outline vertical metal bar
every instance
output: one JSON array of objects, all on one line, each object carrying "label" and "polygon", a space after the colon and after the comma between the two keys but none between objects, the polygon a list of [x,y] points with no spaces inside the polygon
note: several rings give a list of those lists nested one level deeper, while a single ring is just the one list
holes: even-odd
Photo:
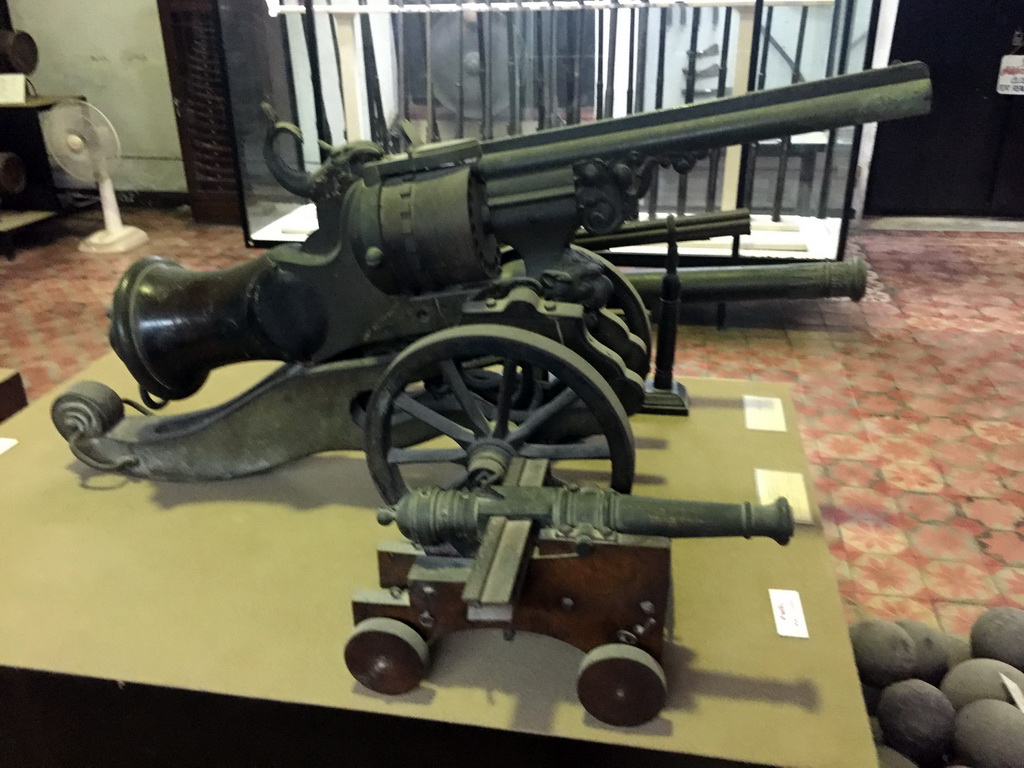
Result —
[{"label": "vertical metal bar", "polygon": [[[826,218],[828,214],[828,205],[837,132],[835,128],[829,131],[824,158],[822,182],[817,213],[818,218]],[[848,60],[848,51],[856,0],[847,0],[844,10],[843,29],[841,41],[838,50],[838,63],[836,69],[836,75],[845,74]],[[837,0],[837,14],[839,4]]]},{"label": "vertical metal bar", "polygon": [[557,84],[558,76],[557,65],[558,61],[556,43],[556,33],[558,18],[557,12],[553,10],[549,12],[549,23],[547,27],[548,38],[547,45],[548,60],[547,65],[546,91],[548,99],[547,104],[547,110],[549,126],[556,126],[558,117],[557,110],[559,105]]},{"label": "vertical metal bar", "polygon": [[[313,8],[313,0],[303,0],[304,10],[302,17],[302,25],[309,63],[314,105],[316,129],[319,139],[330,144],[331,140],[329,125],[327,121],[323,96],[318,48],[315,27],[315,20]],[[320,151],[321,161],[326,160],[327,150],[321,146]]]},{"label": "vertical metal bar", "polygon": [[[400,124],[408,118],[408,89],[406,75],[405,49],[406,45],[405,30],[405,13],[399,10],[395,21],[397,41],[396,62],[397,71],[398,115]],[[403,132],[398,130],[398,151],[405,150],[406,139]],[[404,7],[405,0],[397,0],[397,4],[400,9]]]},{"label": "vertical metal bar", "polygon": [[569,80],[569,105],[567,109],[567,123],[576,125],[581,119],[581,98],[582,86],[581,82],[582,62],[582,54],[585,22],[584,15],[587,12],[582,9],[569,11],[569,37],[572,46],[571,55],[572,62],[571,73]]},{"label": "vertical metal bar", "polygon": [[458,56],[458,71],[456,83],[457,97],[456,138],[463,138],[465,129],[465,46],[466,24],[463,11],[459,10]]},{"label": "vertical metal bar", "polygon": [[[768,61],[770,49],[771,32],[774,13],[774,7],[769,6],[767,10],[762,39],[760,41],[760,61],[757,82],[757,90],[764,90],[766,83]],[[743,196],[747,207],[752,206],[757,163],[759,151],[759,143],[754,142],[749,147],[745,172],[741,177],[744,190]]]},{"label": "vertical metal bar", "polygon": [[[779,163],[772,213],[772,220],[778,222],[781,218],[781,213],[791,141],[791,136],[785,136],[781,141]],[[809,6],[802,6],[797,38],[797,45],[792,67],[791,83],[795,85],[800,81],[801,77],[800,69],[802,62]]]},{"label": "vertical metal bar", "polygon": [[614,89],[617,40],[618,8],[614,6],[609,9],[609,35],[608,58],[609,65],[606,88],[605,103],[605,115],[608,117],[614,117]]},{"label": "vertical metal bar", "polygon": [[[664,74],[666,51],[667,28],[670,17],[668,8],[660,8],[659,13],[659,28],[656,70],[655,101],[654,106],[655,110],[662,109],[664,97]],[[660,169],[655,165],[648,194],[648,214],[650,218],[655,218],[657,214]]]},{"label": "vertical metal bar", "polygon": [[675,217],[670,215],[666,221],[668,247],[665,272],[661,287],[660,311],[658,321],[658,336],[655,357],[654,388],[661,390],[672,390],[674,381],[674,367],[679,316],[680,284],[677,272],[679,259]]},{"label": "vertical metal bar", "polygon": [[479,69],[478,76],[480,92],[480,124],[479,128],[481,137],[487,139],[489,115],[488,49],[485,43],[486,29],[486,20],[484,16],[486,12],[476,11],[476,23]]},{"label": "vertical metal bar", "polygon": [[[844,214],[841,221],[836,259],[840,261],[844,261],[850,219],[853,213],[851,209],[854,189],[856,180],[855,165],[858,159],[862,136],[862,126],[856,126],[851,149],[852,166],[848,174],[844,202]],[[868,69],[872,67],[881,0],[873,0],[868,25],[863,68]]]},{"label": "vertical metal bar", "polygon": [[634,111],[634,99],[636,67],[636,32],[637,12],[636,8],[631,8],[629,12],[629,38],[628,61],[627,83],[626,98],[626,114],[631,115]]},{"label": "vertical metal bar", "polygon": [[[367,96],[367,108],[369,116],[370,138],[382,146],[387,146],[387,127],[384,113],[371,26],[368,14],[360,13],[360,26],[362,39],[364,72]],[[360,6],[365,5],[365,0],[359,0]]]},{"label": "vertical metal bar", "polygon": [[601,120],[604,116],[604,26],[605,11],[602,9],[595,9],[595,13],[597,21],[597,46],[594,64],[596,72],[596,94],[595,117]]},{"label": "vertical metal bar", "polygon": [[[732,8],[727,7],[724,14],[723,33],[719,74],[715,97],[721,98],[725,97],[728,70],[731,36]],[[718,178],[723,149],[716,148],[711,151],[709,158],[708,183],[706,202],[706,210],[711,211],[717,206],[717,196]]]},{"label": "vertical metal bar", "polygon": [[838,42],[841,17],[840,13],[842,6],[842,0],[835,0],[833,7],[833,14],[830,29],[829,45],[826,59],[825,78],[832,77],[834,71],[835,55]]},{"label": "vertical metal bar", "polygon": [[535,95],[537,114],[537,129],[541,130],[546,127],[546,99],[544,89],[545,82],[544,63],[544,35],[543,12],[534,10],[535,46],[534,81],[535,87]]},{"label": "vertical metal bar", "polygon": [[493,138],[494,130],[494,76],[493,67],[491,63],[492,53],[494,49],[494,33],[493,29],[494,11],[489,9],[485,12],[486,28],[486,48],[488,60],[485,68],[487,89],[484,104],[484,109],[486,116],[486,130],[483,135],[485,139]]},{"label": "vertical metal bar", "polygon": [[764,90],[766,82],[767,68],[770,46],[767,41],[771,39],[771,33],[774,11],[774,6],[768,7],[764,30],[764,42],[761,52],[761,58],[759,70],[757,90]]},{"label": "vertical metal bar", "polygon": [[650,8],[644,5],[639,11],[638,44],[635,111],[642,112],[645,107],[645,102],[647,59],[647,46],[649,27],[649,18]]},{"label": "vertical metal bar", "polygon": [[687,68],[685,82],[684,102],[688,104],[692,103],[695,98],[697,48],[699,37],[699,26],[701,14],[701,8],[698,6],[693,9],[691,27],[690,46],[687,52]]},{"label": "vertical metal bar", "polygon": [[508,81],[509,119],[507,130],[509,135],[517,135],[520,131],[518,93],[519,95],[519,62],[516,52],[516,35],[518,19],[518,15],[515,11],[506,13],[506,33]]},{"label": "vertical metal bar", "polygon": [[[758,61],[758,47],[761,43],[761,28],[764,5],[764,0],[755,0],[753,12],[752,39],[752,47],[747,77],[747,84],[748,92],[754,92],[757,81]],[[746,178],[749,149],[749,145],[744,145],[741,153],[739,173],[739,178],[742,180]],[[749,200],[746,196],[745,185],[741,183],[737,196],[737,208],[749,207]],[[738,258],[740,254],[740,235],[735,235],[733,241],[733,257]],[[724,325],[725,305],[721,302],[718,306],[718,326]]]},{"label": "vertical metal bar", "polygon": [[424,25],[424,33],[425,45],[427,120],[427,139],[432,142],[440,139],[436,115],[436,107],[433,90],[433,65],[431,47],[431,21],[429,13],[422,14]]},{"label": "vertical metal bar", "polygon": [[485,139],[487,116],[487,52],[485,44],[485,23],[483,11],[475,11],[475,17],[476,41],[478,61],[477,79],[479,88],[479,107],[480,111],[479,124],[479,135]]},{"label": "vertical metal bar", "polygon": [[[688,68],[686,74],[684,97],[684,104],[692,104],[695,98],[697,49],[699,38],[699,30],[701,15],[701,10],[699,6],[692,9],[690,37],[690,47],[687,53]],[[678,185],[676,207],[676,212],[680,215],[685,214],[687,203],[688,173],[678,174]]]},{"label": "vertical metal bar", "polygon": [[666,51],[667,28],[670,17],[668,8],[661,8],[659,12],[659,29],[657,59],[657,67],[655,97],[655,109],[659,109],[663,108],[664,91],[664,76]]}]

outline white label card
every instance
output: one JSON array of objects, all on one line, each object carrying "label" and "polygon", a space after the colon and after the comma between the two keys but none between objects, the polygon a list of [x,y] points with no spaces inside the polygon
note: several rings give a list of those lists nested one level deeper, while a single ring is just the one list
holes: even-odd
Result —
[{"label": "white label card", "polygon": [[1000,677],[1013,702],[1018,709],[1024,712],[1024,694],[1018,684],[1001,672]]},{"label": "white label card", "polygon": [[997,93],[1004,95],[1024,95],[1024,55],[1007,55],[1002,58],[997,81]]},{"label": "white label card", "polygon": [[6,452],[15,446],[18,442],[17,439],[0,437],[0,455]]},{"label": "white label card", "polygon": [[26,101],[26,76],[23,74],[0,74],[0,103],[5,104],[24,104]]},{"label": "white label card", "polygon": [[770,504],[780,497],[785,497],[789,503],[795,523],[811,526],[814,522],[803,473],[775,470],[771,470],[755,468],[755,483],[759,504]]},{"label": "white label card", "polygon": [[799,594],[796,590],[768,589],[777,632],[781,636],[799,638],[810,638]]},{"label": "white label card", "polygon": [[786,432],[786,423],[782,400],[779,398],[743,395],[743,403],[746,428],[752,430]]}]

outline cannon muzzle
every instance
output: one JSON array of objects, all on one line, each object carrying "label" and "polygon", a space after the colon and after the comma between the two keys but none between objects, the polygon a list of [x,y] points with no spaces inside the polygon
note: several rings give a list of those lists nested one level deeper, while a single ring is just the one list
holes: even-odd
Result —
[{"label": "cannon muzzle", "polygon": [[233,362],[257,359],[304,361],[321,343],[327,324],[327,313],[314,289],[264,258],[230,269],[210,272],[192,272],[164,258],[150,256],[134,264],[123,276],[115,292],[111,314],[110,344],[145,391],[162,399],[183,399],[199,389],[212,369]]},{"label": "cannon muzzle", "polygon": [[682,501],[625,495],[609,490],[594,488],[571,490],[566,488],[501,486],[490,489],[493,493],[476,495],[433,488],[410,492],[395,505],[379,510],[378,521],[383,525],[396,521],[402,533],[413,542],[425,546],[451,544],[460,549],[480,542],[489,519],[498,516],[509,519],[534,520],[541,527],[609,535],[613,533],[681,538],[732,537],[768,537],[783,545],[789,542],[794,530],[793,515],[787,500],[781,497],[769,504],[757,505],[746,502],[734,504],[699,501]]}]

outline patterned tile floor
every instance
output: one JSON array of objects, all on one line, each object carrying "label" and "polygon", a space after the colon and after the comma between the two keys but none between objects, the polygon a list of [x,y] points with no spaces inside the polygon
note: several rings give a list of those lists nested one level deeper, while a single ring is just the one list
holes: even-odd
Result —
[{"label": "patterned tile floor", "polygon": [[[961,635],[987,606],[1024,604],[1024,234],[899,231],[867,231],[852,238],[849,252],[865,256],[873,268],[868,296],[859,304],[838,300],[731,304],[724,331],[710,326],[708,308],[692,308],[680,333],[678,373],[790,382],[848,617],[910,617]],[[107,352],[105,309],[118,276],[140,255],[88,255],[75,251],[76,240],[99,226],[97,213],[86,213],[36,231],[13,262],[0,264],[0,366],[20,369],[32,400]],[[219,269],[254,257],[235,228],[194,226],[183,212],[130,212],[126,218],[152,234],[145,252],[158,253],[193,268]]]}]

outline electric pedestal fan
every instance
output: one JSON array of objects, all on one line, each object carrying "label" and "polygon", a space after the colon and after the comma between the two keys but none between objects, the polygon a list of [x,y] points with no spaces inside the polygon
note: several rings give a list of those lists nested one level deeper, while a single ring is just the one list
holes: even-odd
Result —
[{"label": "electric pedestal fan", "polygon": [[120,143],[116,132],[108,119],[99,109],[82,100],[66,100],[55,105],[43,116],[43,131],[46,147],[57,164],[75,178],[85,181],[95,181],[98,185],[105,227],[80,241],[79,250],[98,253],[119,253],[131,250],[148,241],[148,235],[139,228],[124,225],[121,218],[110,173],[120,156]]}]

